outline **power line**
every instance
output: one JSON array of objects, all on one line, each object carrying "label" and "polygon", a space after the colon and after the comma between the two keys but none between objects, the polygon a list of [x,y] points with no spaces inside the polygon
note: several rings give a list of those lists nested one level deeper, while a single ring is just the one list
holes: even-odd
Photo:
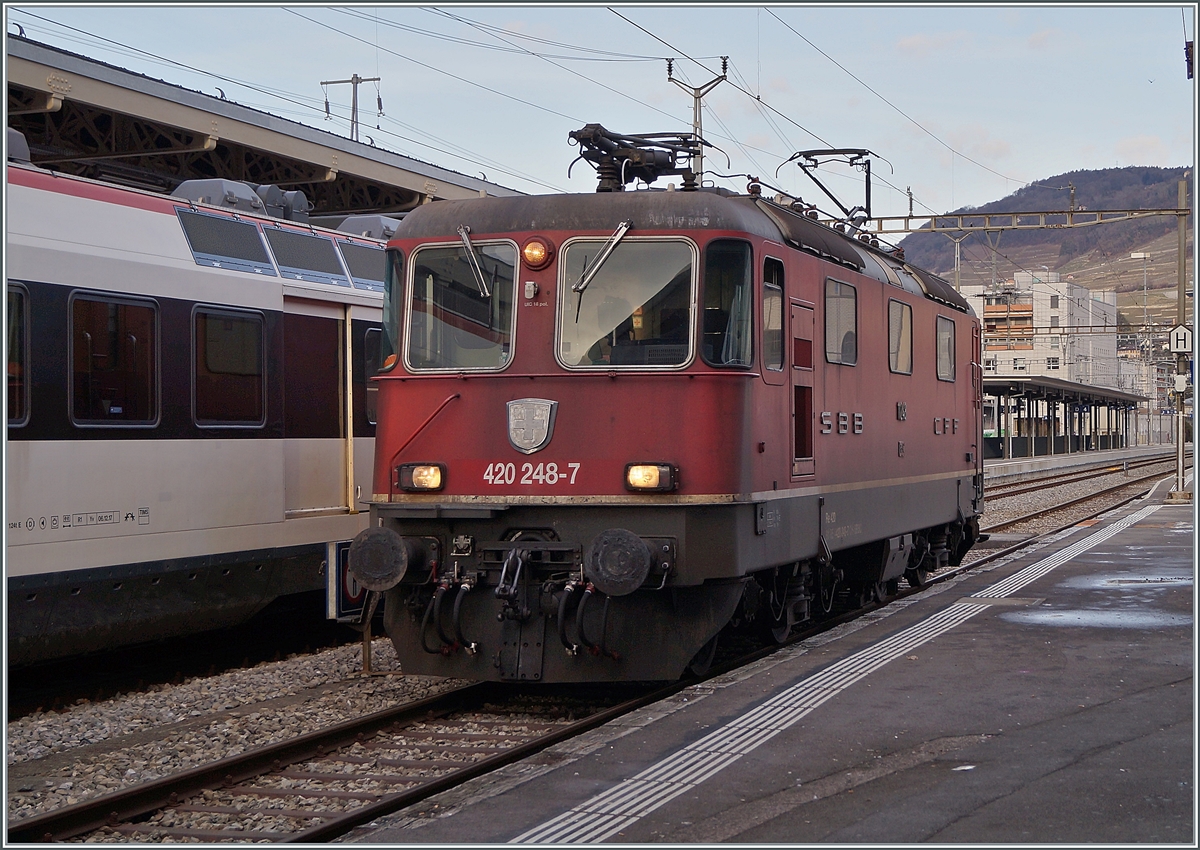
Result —
[{"label": "power line", "polygon": [[[998,172],[955,149],[883,96],[806,37],[780,18],[768,7],[768,13],[794,34],[886,104],[928,135],[950,152],[983,169],[994,175],[1013,182],[1026,183]],[[1058,189],[1066,187],[1052,187],[1034,183],[1028,183],[1028,185],[1036,185],[1042,188]]]},{"label": "power line", "polygon": [[[21,9],[26,14],[50,25],[81,34],[87,38],[76,40],[82,44],[94,44],[98,42],[112,46],[117,52],[130,57],[150,57],[165,65],[180,68],[215,79],[236,84],[255,92],[279,99],[303,108],[304,112],[292,112],[293,115],[308,115],[321,112],[318,99],[310,99],[310,103],[305,103],[302,95],[262,86],[213,72],[171,59],[46,18]],[[393,122],[466,153],[451,151],[380,128],[379,132],[476,165],[483,165],[496,169],[509,176],[525,180],[555,191],[563,191],[561,188],[520,172],[484,156],[388,117]],[[248,106],[258,106],[255,104],[244,104]]]}]

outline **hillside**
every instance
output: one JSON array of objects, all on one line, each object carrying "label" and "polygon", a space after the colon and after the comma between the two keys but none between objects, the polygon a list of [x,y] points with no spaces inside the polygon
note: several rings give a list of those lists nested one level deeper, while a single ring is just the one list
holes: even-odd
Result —
[{"label": "hillside", "polygon": [[[995,278],[1000,281],[1011,279],[1016,271],[1052,270],[1092,289],[1116,289],[1119,308],[1135,326],[1142,322],[1143,294],[1142,261],[1130,259],[1130,252],[1146,252],[1151,257],[1146,266],[1146,305],[1152,321],[1175,323],[1177,272],[1177,220],[1171,215],[1140,220],[1078,228],[1002,232],[995,254]],[[952,212],[1065,211],[1069,205],[1068,183],[1074,186],[1077,210],[1175,208],[1178,198],[1178,181],[1184,177],[1185,168],[1128,167],[1090,171],[1075,171],[1046,178],[1001,199],[979,207],[966,207]],[[954,244],[946,235],[911,233],[900,244],[910,262],[952,279],[954,270]],[[993,278],[993,254],[983,234],[972,234],[962,241],[961,279],[964,284],[990,283]],[[1189,219],[1187,281],[1192,282],[1191,251],[1193,221]]]}]

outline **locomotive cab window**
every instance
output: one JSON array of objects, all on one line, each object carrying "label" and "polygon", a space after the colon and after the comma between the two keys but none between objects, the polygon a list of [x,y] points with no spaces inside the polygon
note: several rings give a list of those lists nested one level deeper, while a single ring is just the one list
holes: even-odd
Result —
[{"label": "locomotive cab window", "polygon": [[714,240],[705,249],[705,261],[701,351],[705,362],[715,366],[749,366],[752,362],[752,317],[753,308],[751,250],[747,243],[733,240]]},{"label": "locomotive cab window", "polygon": [[768,258],[764,265],[763,312],[763,358],[765,368],[772,371],[783,371],[784,362],[782,309],[783,301],[783,265],[777,260]]},{"label": "locomotive cab window", "polygon": [[563,248],[561,291],[559,302],[558,360],[567,367],[674,367],[683,365],[691,358],[690,309],[692,297],[694,254],[690,243],[680,240],[626,240],[619,242],[579,292],[573,290],[592,266],[605,244],[604,240],[580,239],[570,242]]},{"label": "locomotive cab window", "polygon": [[8,380],[7,403],[7,421],[9,426],[24,425],[28,420],[28,340],[27,295],[24,289],[10,286],[7,292],[7,370]]},{"label": "locomotive cab window", "polygon": [[261,427],[265,422],[264,320],[261,314],[199,308],[194,313],[193,359],[194,417],[198,425],[210,427]]},{"label": "locomotive cab window", "polygon": [[512,355],[513,301],[517,252],[514,244],[471,241],[472,257],[464,245],[419,248],[411,255],[412,285],[407,335],[407,364],[414,371],[455,370],[497,370],[506,367]]},{"label": "locomotive cab window", "polygon": [[939,380],[953,382],[955,378],[955,325],[952,319],[938,315],[936,326],[937,360],[937,376]]},{"label": "locomotive cab window", "polygon": [[889,301],[889,368],[893,373],[912,374],[912,306],[894,299]]},{"label": "locomotive cab window", "polygon": [[828,278],[825,289],[825,346],[827,363],[853,365],[857,364],[857,339],[856,290],[854,286]]},{"label": "locomotive cab window", "polygon": [[77,293],[72,296],[70,309],[72,378],[71,385],[71,419],[77,426],[154,426],[158,419],[158,310],[153,303]]}]

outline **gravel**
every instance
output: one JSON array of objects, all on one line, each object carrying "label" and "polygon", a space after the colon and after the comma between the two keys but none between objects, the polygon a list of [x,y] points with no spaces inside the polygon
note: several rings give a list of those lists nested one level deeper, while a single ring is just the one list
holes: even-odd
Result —
[{"label": "gravel", "polygon": [[[8,815],[10,822],[318,729],[362,715],[423,698],[466,684],[462,680],[400,675],[362,675],[360,646],[356,644],[203,678],[99,702],[82,701],[64,710],[31,714],[7,725]],[[386,671],[396,665],[390,641],[379,639],[372,644],[372,669]]]}]

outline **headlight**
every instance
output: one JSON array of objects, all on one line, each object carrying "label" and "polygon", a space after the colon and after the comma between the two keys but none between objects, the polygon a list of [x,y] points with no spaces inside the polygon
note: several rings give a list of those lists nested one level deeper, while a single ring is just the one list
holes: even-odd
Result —
[{"label": "headlight", "polygon": [[534,237],[525,243],[522,249],[522,257],[526,266],[533,270],[538,270],[549,264],[554,255],[554,246],[550,241],[540,237]]},{"label": "headlight", "polygon": [[678,473],[676,468],[669,464],[656,464],[636,463],[627,465],[625,469],[625,484],[628,489],[640,491],[650,490],[655,491],[670,491],[676,489]]},{"label": "headlight", "polygon": [[398,486],[404,491],[429,491],[442,489],[445,476],[445,469],[442,464],[405,464],[398,467]]}]

